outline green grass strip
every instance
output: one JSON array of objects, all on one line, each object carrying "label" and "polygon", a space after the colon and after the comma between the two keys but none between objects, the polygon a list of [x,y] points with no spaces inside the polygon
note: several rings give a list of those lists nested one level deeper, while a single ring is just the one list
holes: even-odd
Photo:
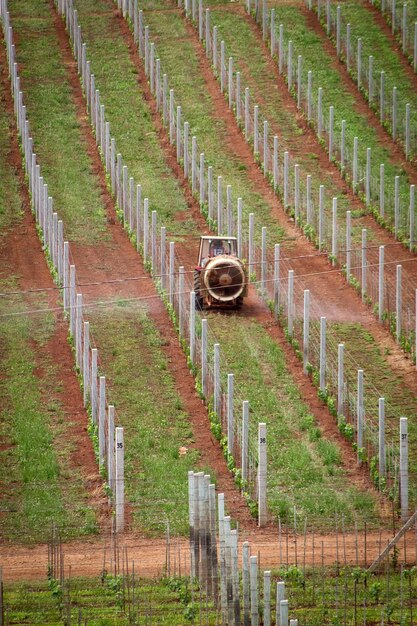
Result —
[{"label": "green grass strip", "polygon": [[[125,444],[126,484],[128,500],[132,503],[134,524],[151,534],[164,533],[168,519],[172,532],[186,534],[188,527],[188,471],[196,468],[199,464],[199,452],[192,447],[193,441],[190,419],[176,390],[167,359],[163,352],[164,341],[145,310],[139,309],[134,311],[119,306],[110,313],[94,313],[91,317],[93,334],[100,348],[100,358],[110,384],[109,401],[115,404],[121,424],[125,427]],[[178,449],[183,446],[189,448],[187,454],[181,456]],[[206,469],[214,481],[215,476],[212,470]]]},{"label": "green grass strip", "polygon": [[[250,426],[251,436],[256,442],[257,422],[267,422],[268,460],[268,506],[275,518],[290,519],[295,505],[299,517],[321,529],[333,527],[335,513],[344,516],[346,524],[351,524],[356,516],[360,519],[376,519],[375,500],[372,494],[361,491],[352,485],[341,466],[341,453],[337,443],[323,437],[314,418],[301,398],[299,390],[286,366],[284,353],[278,345],[256,321],[239,318],[239,324],[231,325],[228,317],[216,316],[216,340],[220,340],[222,364],[227,363],[227,371],[235,374],[235,385],[240,397],[250,401]],[[242,409],[236,407],[237,413]],[[226,370],[223,364],[222,371]]]},{"label": "green grass strip", "polygon": [[[64,414],[56,395],[61,384],[57,377],[56,369],[46,351],[42,353],[43,346],[53,337],[54,321],[50,315],[40,318],[22,315],[10,318],[2,318],[0,326],[0,341],[3,348],[0,363],[0,392],[3,399],[3,407],[0,431],[6,445],[0,452],[0,482],[2,486],[3,506],[8,513],[0,518],[0,526],[3,536],[11,540],[28,541],[43,541],[48,538],[53,520],[61,527],[63,536],[67,537],[94,532],[96,528],[94,512],[86,505],[86,495],[79,472],[70,466],[70,458],[73,444],[65,440],[65,432],[72,422]],[[18,297],[3,299],[1,306],[2,313],[13,312],[24,312],[28,306]],[[18,286],[18,282],[2,280],[1,289],[9,290]],[[31,306],[38,307],[42,302],[33,300]]]},{"label": "green grass strip", "polygon": [[94,0],[85,0],[76,3],[84,40],[87,45],[87,56],[91,63],[91,70],[95,76],[96,86],[100,91],[112,135],[116,140],[117,148],[137,183],[142,185],[142,196],[150,199],[150,210],[157,210],[161,224],[165,225],[169,231],[177,235],[196,234],[196,226],[189,213],[187,205],[179,183],[167,164],[155,127],[152,121],[150,108],[146,102],[139,86],[137,72],[121,33],[120,24],[114,14],[114,6],[112,2],[102,2],[98,3]]},{"label": "green grass strip", "polygon": [[105,236],[105,215],[98,178],[93,173],[93,166],[87,154],[86,140],[81,129],[66,68],[59,48],[49,2],[34,3],[29,0],[10,0],[9,6],[16,42],[16,52],[22,86],[36,152],[49,193],[54,198],[55,208],[65,223],[66,237],[81,243],[92,243],[103,240]]}]

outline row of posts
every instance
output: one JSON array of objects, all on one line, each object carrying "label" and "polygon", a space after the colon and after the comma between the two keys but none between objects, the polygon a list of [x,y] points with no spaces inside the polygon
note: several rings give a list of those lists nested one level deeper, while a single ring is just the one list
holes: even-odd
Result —
[{"label": "row of posts", "polygon": [[[105,431],[106,397],[104,376],[98,376],[98,350],[90,346],[90,333],[89,322],[83,319],[83,298],[76,288],[76,266],[71,263],[69,242],[65,241],[63,222],[53,208],[53,198],[49,195],[48,188],[40,169],[34,148],[20,84],[13,40],[13,33],[6,2],[2,0],[1,9],[2,23],[6,41],[11,83],[18,129],[23,150],[25,171],[28,177],[32,208],[41,233],[41,237],[48,257],[56,274],[58,284],[62,286],[64,311],[69,315],[69,330],[74,342],[76,363],[83,380],[84,404],[90,406],[93,424],[98,424],[100,466],[106,463],[109,482],[115,496],[117,530],[124,530],[124,470],[123,447],[123,428],[114,428],[114,406],[108,406],[108,432]],[[105,461],[106,451],[108,456]]]},{"label": "row of posts", "polygon": [[[402,52],[405,56],[409,58],[415,72],[417,72],[417,21],[413,22],[409,19],[408,12],[408,2],[398,3],[394,0],[381,0],[379,7],[381,12],[391,23],[392,34],[395,35],[397,31],[397,25],[399,32],[399,39],[401,40]],[[373,6],[377,6],[374,0],[369,0]],[[410,46],[409,41],[412,42]]]},{"label": "row of posts", "polygon": [[[340,4],[336,9],[336,20],[334,24],[330,16],[330,2],[326,2],[326,31],[328,35],[332,34],[335,38],[335,43],[337,55],[344,60],[348,71],[356,74],[356,82],[359,89],[363,90],[368,100],[370,107],[374,107],[377,88],[379,87],[379,108],[381,125],[389,119],[391,123],[391,135],[395,142],[399,137],[399,119],[398,115],[399,99],[397,88],[393,87],[391,100],[387,107],[385,83],[386,78],[384,70],[380,71],[380,81],[378,87],[374,78],[374,55],[368,55],[367,78],[366,69],[363,62],[363,39],[358,36],[355,48],[351,43],[351,25],[342,23]],[[412,136],[410,124],[411,116],[410,104],[406,102],[403,106],[404,112],[404,124],[401,131],[404,150],[407,159],[411,159],[417,148],[411,145],[410,140]],[[313,11],[313,0],[307,0],[307,6]],[[317,13],[320,21],[320,0],[317,2]],[[417,26],[415,26],[415,37],[417,37]],[[365,74],[367,80],[365,85],[363,79]],[[345,44],[342,46],[342,39]],[[341,33],[345,33],[344,38]]]},{"label": "row of posts", "polygon": [[[201,587],[209,597],[213,598],[215,606],[220,606],[222,624],[232,626],[259,626],[260,622],[265,626],[272,626],[271,571],[263,571],[263,622],[260,618],[259,595],[259,578],[258,557],[250,554],[250,545],[246,540],[242,545],[242,557],[241,586],[238,563],[238,530],[232,528],[231,516],[225,514],[225,500],[223,492],[217,495],[217,515],[215,485],[210,482],[210,476],[203,473],[190,471],[188,475],[191,579],[197,579]],[[276,590],[275,623],[281,626],[297,626],[297,620],[289,620],[288,609],[284,582],[278,580]]]},{"label": "row of posts", "polygon": [[[373,184],[372,171],[371,148],[366,148],[366,157],[365,174],[360,185],[359,137],[353,137],[353,149],[349,149],[347,142],[348,135],[345,120],[342,120],[338,153],[338,164],[343,174],[350,172],[353,192],[357,194],[363,192],[367,207],[374,197],[379,203],[379,212],[382,218],[386,219],[385,209],[387,191],[385,181],[385,168],[383,163],[379,165],[379,184]],[[328,137],[327,149],[330,162],[336,159],[335,113],[333,105],[329,107],[328,124],[325,123],[323,105],[323,89],[319,87],[317,93],[316,118],[313,117],[313,74],[310,69],[307,74],[307,80],[306,103],[302,99],[302,56],[298,54],[298,60],[296,72],[297,88],[297,102],[298,108],[303,107],[307,115],[307,120],[315,126],[319,139],[323,136],[325,129]],[[400,204],[400,176],[394,176],[394,204],[393,229],[396,239],[401,234],[408,236],[410,249],[414,249],[415,241],[415,192],[414,185],[409,186],[409,201],[407,209]],[[281,74],[286,66],[287,72],[287,83],[290,91],[293,83],[293,43],[289,40],[287,55],[284,49],[284,26],[280,23],[279,30],[278,63]],[[410,156],[411,110],[408,102],[405,106],[405,150],[407,158]],[[392,113],[393,139],[397,139],[397,90],[394,86]],[[385,73],[381,72],[380,102],[381,106],[381,123],[385,122]],[[374,86],[372,71],[374,57],[370,57],[368,89],[370,102],[373,102]],[[270,45],[271,55],[275,55],[276,49],[274,22],[275,10],[271,9],[271,41]],[[347,156],[350,152],[353,157],[350,165]],[[346,53],[347,64],[351,55]],[[361,75],[359,62],[359,83]]]}]

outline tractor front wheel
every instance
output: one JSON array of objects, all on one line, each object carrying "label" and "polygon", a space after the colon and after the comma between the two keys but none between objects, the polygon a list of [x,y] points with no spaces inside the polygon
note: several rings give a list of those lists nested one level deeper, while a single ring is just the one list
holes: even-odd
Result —
[{"label": "tractor front wheel", "polygon": [[194,282],[195,302],[195,306],[196,310],[201,310],[203,307],[203,299],[200,295],[200,273],[198,270],[194,270]]}]

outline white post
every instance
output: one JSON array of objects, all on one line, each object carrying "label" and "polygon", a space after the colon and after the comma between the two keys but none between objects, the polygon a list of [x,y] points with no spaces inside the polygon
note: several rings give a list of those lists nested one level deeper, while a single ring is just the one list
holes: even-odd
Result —
[{"label": "white post", "polygon": [[414,239],[415,217],[415,186],[413,183],[410,187],[409,213],[409,248],[412,252],[414,245]]},{"label": "white post", "polygon": [[365,189],[366,205],[369,206],[371,199],[371,148],[367,148],[366,155],[366,166],[365,185]]},{"label": "white post", "polygon": [[264,607],[263,626],[271,626],[271,571],[264,571],[264,597],[263,595],[264,601]]},{"label": "white post", "polygon": [[250,556],[250,587],[251,609],[251,626],[259,626],[258,598],[258,567],[257,556]]},{"label": "white post", "polygon": [[108,484],[112,492],[113,499],[115,495],[114,484],[115,446],[115,435],[114,412],[114,406],[109,404],[108,409],[108,424],[107,439],[108,443],[107,456],[107,470]]},{"label": "white post", "polygon": [[400,199],[399,188],[400,178],[399,176],[395,176],[394,199],[394,230],[395,238],[398,238],[399,225],[400,209]]},{"label": "white post", "polygon": [[407,520],[408,516],[408,421],[406,417],[401,417],[400,420],[400,491],[401,513],[401,518],[404,523]]},{"label": "white post", "polygon": [[303,328],[303,370],[305,375],[307,375],[307,365],[309,361],[309,335],[310,313],[310,290],[304,290],[304,305]]},{"label": "white post", "polygon": [[106,380],[105,376],[100,376],[99,381],[99,409],[98,413],[99,419],[99,426],[98,430],[99,440],[99,463],[100,467],[104,464],[105,458],[106,445],[105,436],[105,418],[106,396]]},{"label": "white post", "polygon": [[249,561],[250,551],[249,542],[245,541],[242,546],[242,588],[243,604],[243,626],[249,626],[250,622],[250,582],[249,565]]},{"label": "white post", "polygon": [[379,321],[382,322],[383,315],[384,311],[384,246],[379,246],[379,265],[378,288],[378,313]]},{"label": "white post", "polygon": [[346,279],[349,284],[351,272],[351,212],[350,210],[346,212]]},{"label": "white post", "polygon": [[287,318],[288,334],[292,337],[293,331],[293,325],[294,303],[294,270],[288,270],[288,293],[287,314]]},{"label": "white post", "polygon": [[285,599],[280,601],[280,626],[288,626],[288,600]]},{"label": "white post", "polygon": [[383,219],[384,216],[385,210],[385,187],[384,182],[385,168],[383,163],[381,163],[380,166],[380,187],[379,194],[380,206],[379,211],[380,215]]},{"label": "white post", "polygon": [[266,499],[267,481],[267,456],[266,427],[266,423],[259,423],[258,426],[258,526],[261,527],[265,526],[267,521],[267,503]]},{"label": "white post", "polygon": [[201,322],[201,386],[203,395],[206,396],[206,389],[207,367],[207,319],[203,319]]},{"label": "white post", "polygon": [[332,265],[335,265],[338,251],[337,250],[337,198],[335,197],[332,204]]},{"label": "white post", "polygon": [[323,239],[324,214],[324,185],[319,185],[319,218],[318,235],[318,239],[319,251],[322,251]]},{"label": "white post", "polygon": [[361,453],[364,443],[363,439],[364,429],[364,381],[363,377],[364,373],[360,368],[357,372],[357,459],[358,465],[362,465]]},{"label": "white post", "polygon": [[354,137],[353,159],[352,172],[352,185],[353,193],[357,193],[358,187],[358,137]]},{"label": "white post", "polygon": [[320,355],[319,359],[320,361],[320,369],[319,373],[320,377],[320,391],[324,392],[326,385],[326,317],[321,316],[320,319]]},{"label": "white post", "polygon": [[249,401],[243,401],[242,412],[242,430],[241,435],[242,439],[241,444],[241,469],[242,481],[246,482],[248,478],[248,448],[249,426]]},{"label": "white post", "polygon": [[338,418],[344,414],[344,344],[338,344],[338,399],[337,408]]},{"label": "white post", "polygon": [[83,368],[82,349],[82,330],[83,322],[82,324],[83,306],[83,298],[82,294],[77,294],[76,297],[75,327],[75,338],[76,360],[76,364],[82,373]]},{"label": "white post", "polygon": [[175,278],[175,242],[170,242],[169,247],[169,301],[172,306],[174,305]]},{"label": "white post", "polygon": [[392,93],[392,137],[395,142],[397,138],[397,89],[394,85]]},{"label": "white post", "polygon": [[332,161],[333,155],[334,130],[334,107],[332,104],[329,108],[329,140],[328,147],[329,157],[329,161]]},{"label": "white post", "polygon": [[91,408],[91,415],[93,424],[97,424],[97,410],[98,406],[97,389],[97,374],[98,364],[97,366],[98,358],[98,351],[96,348],[92,348],[91,353],[91,375],[90,379],[91,383],[91,392],[90,396]]},{"label": "white post", "polygon": [[289,152],[285,150],[284,155],[284,168],[283,179],[284,177],[283,186],[283,196],[284,210],[287,210],[288,206],[288,189],[289,167]]},{"label": "white post", "polygon": [[281,601],[285,599],[285,582],[283,581],[278,581],[276,584],[276,622],[277,626],[281,626],[281,610],[280,612]]},{"label": "white post", "polygon": [[233,455],[234,445],[234,374],[229,373],[227,377],[227,445],[229,454]]},{"label": "white post", "polygon": [[[379,474],[380,478],[385,477],[386,471],[386,459],[385,436],[385,401],[383,397],[379,399],[378,407],[379,411],[379,434],[378,438],[379,442]],[[380,484],[381,487],[381,481]]]},{"label": "white post", "polygon": [[367,290],[367,229],[363,228],[362,231],[362,242],[361,255],[362,259],[361,260],[361,287],[362,301],[364,301]]},{"label": "white post", "polygon": [[274,308],[275,318],[277,319],[279,314],[280,300],[280,244],[275,244],[274,249]]},{"label": "white post", "polygon": [[115,429],[116,437],[116,449],[115,470],[116,492],[115,503],[116,525],[116,532],[124,532],[124,431],[122,427],[118,427]]},{"label": "white post", "polygon": [[194,291],[190,291],[189,314],[189,339],[190,361],[193,366],[194,365],[195,359],[195,301],[196,295]]},{"label": "white post", "polygon": [[213,387],[214,385],[213,394],[213,405],[214,413],[218,416],[220,416],[220,391],[221,393],[220,384],[220,345],[217,343],[215,343],[213,348],[214,352],[214,361],[213,365],[214,373]]},{"label": "white post", "polygon": [[401,334],[401,329],[402,323],[401,325],[402,299],[402,266],[397,264],[396,269],[396,338],[398,343],[400,342]]},{"label": "white post", "polygon": [[249,241],[248,260],[249,282],[251,281],[251,275],[253,272],[253,257],[254,235],[254,214],[250,212],[249,217]]},{"label": "white post", "polygon": [[83,325],[83,397],[84,407],[87,406],[90,393],[90,364],[89,360],[90,348],[90,335],[89,322],[85,321]]}]

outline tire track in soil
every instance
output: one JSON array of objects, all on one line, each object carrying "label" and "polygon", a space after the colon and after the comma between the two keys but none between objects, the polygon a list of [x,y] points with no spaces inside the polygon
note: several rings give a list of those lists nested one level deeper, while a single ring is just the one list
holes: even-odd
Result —
[{"label": "tire track in soil", "polygon": [[[360,115],[367,120],[368,124],[375,132],[379,143],[382,147],[389,148],[392,163],[402,168],[407,174],[410,184],[415,184],[417,181],[417,173],[415,165],[405,159],[404,151],[398,143],[394,141],[388,131],[380,124],[379,115],[374,110],[370,108],[364,94],[355,85],[346,68],[346,64],[337,58],[336,51],[332,43],[324,32],[317,18],[316,14],[308,10],[304,4],[300,6],[300,13],[304,16],[307,25],[319,38],[323,48],[332,60],[332,67],[338,72],[343,85],[355,99],[355,111]],[[415,81],[415,88],[417,88],[417,77],[413,74]]]},{"label": "tire track in soil", "polygon": [[[104,170],[92,130],[87,118],[81,86],[63,22],[56,12],[52,0],[50,6],[54,16],[54,24],[81,126],[87,145],[93,169],[99,179],[107,214],[107,228],[111,237],[111,246],[82,247],[71,244],[79,282],[92,281],[99,282],[116,278],[131,277],[133,268],[137,268],[137,273],[141,280],[113,285],[96,285],[82,289],[90,300],[119,297],[134,298],[150,298],[148,313],[163,339],[161,348],[169,364],[170,372],[174,380],[175,389],[181,399],[188,414],[195,442],[194,447],[201,453],[201,466],[209,465],[216,473],[218,489],[225,493],[225,497],[235,517],[243,527],[252,528],[256,523],[250,515],[245,501],[236,487],[219,446],[211,431],[206,409],[195,390],[195,383],[165,307],[157,293],[151,278],[144,268],[141,257],[137,254],[117,218],[113,199],[106,185]],[[207,229],[187,182],[181,177],[175,154],[161,122],[156,126],[167,162],[181,183],[192,216],[201,227]],[[191,239],[185,244],[175,246],[180,249],[179,255],[187,270],[193,267],[197,253],[197,243]],[[144,92],[144,100],[151,100],[150,90]],[[143,71],[137,80],[145,81]],[[151,115],[156,118],[156,109]]]},{"label": "tire track in soil", "polygon": [[[102,488],[103,484],[97,469],[92,443],[87,434],[88,417],[84,408],[80,387],[74,369],[74,361],[71,349],[67,341],[68,325],[61,313],[54,313],[54,333],[42,349],[33,341],[31,346],[39,365],[44,354],[48,356],[55,369],[57,378],[62,384],[62,391],[56,391],[55,394],[67,419],[71,424],[58,439],[54,438],[54,445],[59,444],[59,439],[69,441],[74,450],[71,459],[71,467],[82,469],[82,478],[85,489],[98,516],[98,522],[101,526],[104,517],[108,515],[108,509]],[[59,306],[59,292],[54,283],[47,265],[40,241],[36,232],[36,224],[30,208],[30,199],[17,138],[18,136],[7,70],[5,47],[0,45],[0,54],[1,79],[5,98],[3,103],[10,120],[10,143],[9,161],[18,176],[23,215],[21,220],[13,226],[2,241],[0,247],[0,258],[3,271],[18,276],[19,288],[23,291],[36,288],[46,290],[47,306],[53,308]],[[42,381],[41,369],[37,368],[34,374]],[[30,300],[26,297],[26,302],[30,307]]]}]

